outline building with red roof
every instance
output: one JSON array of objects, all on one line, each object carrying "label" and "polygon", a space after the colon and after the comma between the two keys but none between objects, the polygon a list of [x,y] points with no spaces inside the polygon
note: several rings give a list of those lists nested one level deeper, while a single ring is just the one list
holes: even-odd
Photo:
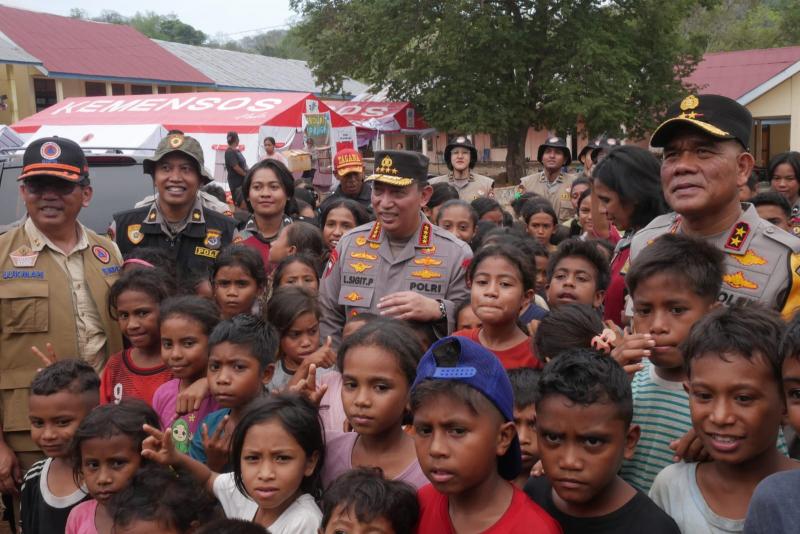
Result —
[{"label": "building with red roof", "polygon": [[697,87],[699,94],[720,94],[736,100],[747,107],[753,115],[755,122],[752,149],[758,164],[764,166],[774,154],[790,150],[800,150],[800,46],[711,53],[706,54],[692,75],[687,78],[686,82]]},{"label": "building with red roof", "polygon": [[185,92],[214,87],[213,80],[129,26],[89,21],[20,9],[0,5],[0,39],[6,47],[19,50],[38,61],[24,63],[7,61],[0,57],[0,93],[15,96],[7,110],[0,113],[0,123],[17,121],[68,97]]}]

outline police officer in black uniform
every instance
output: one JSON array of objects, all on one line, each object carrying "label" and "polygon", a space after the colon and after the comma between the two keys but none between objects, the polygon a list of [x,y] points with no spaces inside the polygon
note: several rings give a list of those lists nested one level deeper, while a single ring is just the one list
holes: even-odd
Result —
[{"label": "police officer in black uniform", "polygon": [[205,173],[202,149],[197,140],[181,133],[172,133],[160,142],[153,157],[143,160],[143,170],[152,176],[157,196],[154,204],[114,214],[115,239],[123,255],[135,247],[153,247],[167,249],[175,260],[179,274],[207,271],[223,247],[229,244],[237,237],[234,220],[203,206],[198,195],[199,189],[213,180]]}]

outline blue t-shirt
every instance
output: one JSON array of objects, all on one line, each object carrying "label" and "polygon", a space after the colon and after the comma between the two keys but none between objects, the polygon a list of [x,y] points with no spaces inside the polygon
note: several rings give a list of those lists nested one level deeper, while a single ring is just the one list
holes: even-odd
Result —
[{"label": "blue t-shirt", "polygon": [[549,314],[549,311],[541,307],[534,303],[531,303],[527,309],[523,313],[520,317],[520,321],[523,325],[527,325],[530,321],[535,320],[540,320]]},{"label": "blue t-shirt", "polygon": [[793,470],[776,473],[765,478],[757,487],[751,499],[744,527],[744,534],[752,534],[795,533],[800,532],[800,507],[796,507],[798,489],[800,489],[800,470]]},{"label": "blue t-shirt", "polygon": [[[212,436],[226,415],[230,414],[231,409],[220,409],[209,414],[202,420],[200,425],[194,435],[191,442],[189,452],[189,456],[194,459],[203,463],[207,463],[207,456],[204,448],[202,431],[203,423],[207,426],[208,436]],[[230,472],[233,470],[231,464],[227,463],[220,472]]]}]

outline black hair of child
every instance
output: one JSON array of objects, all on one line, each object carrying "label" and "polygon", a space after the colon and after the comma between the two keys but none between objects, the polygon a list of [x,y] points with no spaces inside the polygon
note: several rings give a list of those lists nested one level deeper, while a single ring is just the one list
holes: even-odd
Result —
[{"label": "black hair of child", "polygon": [[725,361],[729,361],[727,355],[740,356],[752,361],[758,358],[764,359],[771,369],[777,385],[782,390],[782,369],[781,342],[787,327],[778,313],[759,304],[752,303],[745,305],[735,305],[728,307],[720,307],[712,311],[692,326],[691,330],[682,347],[685,368],[687,376],[691,377],[691,362],[702,357],[715,356]]},{"label": "black hair of child", "polygon": [[513,227],[515,222],[514,217],[508,210],[502,209],[502,226],[505,228],[509,228]]},{"label": "black hair of child", "polygon": [[532,290],[535,286],[536,270],[533,256],[526,254],[524,250],[518,246],[514,246],[513,242],[498,242],[481,247],[476,253],[470,263],[467,273],[467,280],[469,284],[473,283],[476,271],[482,262],[487,259],[497,257],[501,257],[514,266],[518,270],[524,291]]},{"label": "black hair of child", "polygon": [[446,203],[460,198],[458,190],[453,186],[447,182],[440,182],[432,185],[432,193],[427,205],[431,210]]},{"label": "black hair of child", "polygon": [[721,288],[724,271],[723,260],[723,253],[705,241],[677,234],[665,234],[656,239],[639,253],[625,277],[626,284],[630,295],[634,295],[639,284],[655,275],[664,274],[673,279],[671,286],[681,283],[687,285],[694,294],[709,300],[716,300]]},{"label": "black hair of child", "polygon": [[280,336],[284,335],[295,321],[302,315],[306,313],[311,313],[319,319],[321,312],[317,298],[305,288],[297,286],[281,286],[275,290],[269,300],[267,307],[267,319],[277,330]]},{"label": "black hair of child", "polygon": [[113,519],[113,528],[127,527],[137,521],[151,521],[161,526],[181,532],[188,532],[199,524],[204,524],[217,517],[215,510],[215,499],[198,485],[194,478],[188,474],[155,464],[150,464],[139,469],[133,477],[127,487],[113,496],[110,502],[110,514]]},{"label": "black hair of child", "polygon": [[253,180],[254,175],[259,171],[268,169],[272,171],[278,179],[281,186],[287,199],[284,209],[284,213],[289,216],[297,215],[298,211],[294,198],[295,181],[293,175],[283,163],[274,159],[268,158],[260,161],[253,165],[248,171],[241,187],[248,211],[253,212],[252,206],[249,200],[249,195]]},{"label": "black hair of child", "polygon": [[[298,212],[302,212],[306,208],[313,210],[316,210],[316,201],[315,192],[312,191],[304,187],[295,187],[294,199],[298,208]],[[295,220],[308,220],[301,215],[300,215]],[[315,219],[313,219],[307,222],[315,222]]]},{"label": "black hair of child", "polygon": [[86,393],[99,394],[100,378],[90,364],[78,359],[61,359],[39,371],[30,384],[30,395],[49,396],[64,391],[74,394],[82,394]]},{"label": "black hair of child", "polygon": [[159,304],[168,297],[172,296],[176,290],[175,282],[171,279],[164,272],[157,269],[137,269],[132,271],[128,271],[122,274],[113,284],[109,290],[107,297],[109,315],[116,320],[116,309],[119,298],[124,291],[134,291],[142,293],[151,297]]},{"label": "black hair of child", "polygon": [[222,186],[215,182],[210,182],[201,188],[201,191],[206,193],[212,196],[218,200],[223,203],[227,203],[226,193]]},{"label": "black hair of child", "polygon": [[592,349],[578,348],[565,351],[545,365],[538,382],[539,391],[536,397],[537,411],[540,403],[548,396],[559,395],[566,397],[570,402],[585,406],[600,403],[609,403],[616,406],[619,418],[624,422],[626,427],[630,425],[633,415],[632,393],[629,379],[622,367],[613,358]]},{"label": "black hair of child", "polygon": [[365,325],[370,323],[376,320],[384,318],[385,317],[369,312],[362,312],[364,313],[359,313],[351,318],[348,322],[361,322],[365,324]]},{"label": "black hair of child", "polygon": [[495,200],[491,198],[487,197],[478,197],[471,201],[472,206],[478,214],[480,220],[484,215],[493,211],[503,212],[501,205]]},{"label": "black hair of child", "polygon": [[412,413],[416,412],[427,400],[440,396],[445,396],[463,404],[476,416],[491,414],[503,421],[503,415],[490,399],[478,390],[463,382],[457,380],[437,379],[426,379],[417,384],[410,392],[410,405]]},{"label": "black hair of child", "polygon": [[[478,237],[477,232],[474,241],[476,250],[481,247],[488,244],[502,241],[519,240],[529,237],[524,228],[514,227],[499,227],[490,222],[489,225],[485,226],[485,231]],[[477,226],[485,225],[488,221],[480,221]]]},{"label": "black hair of child", "polygon": [[291,265],[295,263],[301,263],[310,268],[318,277],[320,273],[320,259],[306,252],[301,252],[297,254],[288,256],[279,262],[273,273],[273,287],[280,287],[280,281],[286,269]]},{"label": "black hair of child", "polygon": [[644,228],[654,218],[668,212],[669,209],[663,196],[660,175],[661,162],[648,150],[634,145],[624,145],[609,151],[607,155],[592,171],[593,178],[600,181],[604,186],[618,194],[623,203],[633,208],[630,218],[630,228],[635,229]]},{"label": "black hair of child", "polygon": [[558,307],[542,318],[534,336],[533,342],[536,355],[543,361],[548,361],[556,357],[565,350],[590,347],[592,338],[600,334],[604,328],[601,317],[595,308],[588,304],[575,303]]},{"label": "black hair of child", "polygon": [[269,534],[269,530],[265,531],[264,527],[250,521],[239,519],[225,518],[215,520],[202,526],[193,534]]},{"label": "black hair of child", "polygon": [[783,359],[791,358],[800,359],[800,313],[795,313],[787,324],[784,335],[781,340],[779,349],[780,355]]},{"label": "black hair of child", "polygon": [[774,191],[767,191],[754,195],[749,201],[752,205],[756,207],[764,205],[777,207],[784,213],[788,220],[791,216],[792,207],[784,196]]},{"label": "black hair of child", "polygon": [[517,409],[524,409],[531,405],[535,405],[536,396],[538,392],[538,382],[542,372],[538,369],[526,367],[510,369],[507,372],[512,388],[514,399],[514,404]]},{"label": "black hair of child", "polygon": [[349,198],[337,197],[330,197],[322,202],[318,219],[320,228],[324,228],[331,211],[338,208],[345,208],[351,213],[354,219],[356,227],[363,225],[370,221],[371,219],[366,209],[358,202]]},{"label": "black hair of child", "polygon": [[139,247],[137,246],[128,251],[124,256],[124,260],[135,259],[140,259],[152,265],[155,269],[160,270],[166,273],[170,279],[177,280],[176,267],[176,263],[167,250],[163,248],[151,247]]},{"label": "black hair of child", "polygon": [[474,226],[477,227],[479,217],[477,212],[469,202],[457,198],[450,200],[448,200],[442,204],[437,214],[437,218],[434,224],[439,224],[442,214],[447,210],[454,207],[460,207],[467,210]]},{"label": "black hair of child", "polygon": [[476,227],[475,234],[470,244],[473,252],[478,250],[482,245],[488,233],[499,227],[490,221],[479,221]]},{"label": "black hair of child", "polygon": [[525,192],[513,199],[510,203],[512,209],[515,217],[520,218],[521,214],[522,207],[530,200],[542,198],[539,194],[532,192]]},{"label": "black hair of child", "polygon": [[317,499],[321,489],[321,473],[324,462],[325,442],[317,407],[304,397],[293,393],[281,393],[267,397],[256,399],[249,403],[234,431],[231,439],[230,462],[233,467],[235,484],[242,494],[247,495],[242,476],[240,457],[247,432],[255,425],[277,420],[288,434],[294,437],[309,459],[316,452],[319,458],[312,475],[303,478],[300,488],[303,493],[308,493]]},{"label": "black hair of child", "polygon": [[193,295],[182,295],[168,298],[161,303],[159,320],[162,325],[169,318],[178,316],[184,317],[200,324],[205,335],[209,336],[220,320],[220,313],[216,304],[208,299]]},{"label": "black hair of child", "polygon": [[324,241],[321,230],[315,225],[309,222],[301,221],[296,221],[284,228],[284,230],[287,234],[287,240],[288,246],[296,246],[296,252],[304,252],[315,256],[321,258],[326,251],[326,247]]},{"label": "black hair of child", "polygon": [[249,276],[255,280],[259,288],[265,288],[267,281],[267,274],[263,259],[260,253],[253,248],[245,245],[231,245],[222,249],[214,262],[210,275],[212,283],[220,269],[224,267],[238,267],[244,270]]},{"label": "black hair of child", "polygon": [[600,250],[599,251],[605,255],[609,263],[613,257],[615,246],[609,241],[605,239],[597,238],[592,238],[587,240]]},{"label": "black hair of child", "polygon": [[395,357],[398,366],[406,378],[410,389],[416,377],[416,370],[423,352],[417,344],[410,342],[417,336],[409,325],[397,319],[379,317],[369,322],[346,339],[341,345],[337,353],[337,367],[341,373],[345,372],[345,356],[348,351],[356,347],[363,347],[376,346],[390,353]]},{"label": "black hair of child", "polygon": [[[113,403],[97,406],[82,420],[74,435],[70,446],[73,466],[73,475],[76,481],[80,480],[81,466],[81,446],[84,441],[95,438],[108,439],[118,435],[128,436],[141,453],[141,444],[149,436],[142,428],[146,424],[154,428],[160,429],[160,419],[154,410],[146,403],[139,399],[129,398],[121,400],[118,404]],[[143,458],[142,463],[147,463]]]},{"label": "black hair of child", "polygon": [[553,221],[554,227],[558,227],[558,218],[550,202],[544,198],[536,198],[527,202],[522,208],[521,213],[526,225],[528,225],[530,219],[534,214],[543,213],[549,215]]},{"label": "black hair of child", "polygon": [[609,263],[606,257],[597,248],[595,244],[578,238],[571,238],[561,242],[555,252],[550,256],[547,271],[547,278],[549,283],[552,279],[553,274],[557,266],[563,259],[571,257],[578,257],[585,260],[594,266],[597,272],[596,282],[597,290],[605,290],[610,282],[610,272]]},{"label": "black hair of child", "polygon": [[201,284],[210,283],[210,266],[205,266],[201,268],[189,269],[181,273],[177,280],[178,287],[176,295],[197,295],[198,288]]},{"label": "black hair of child", "polygon": [[259,364],[259,370],[263,371],[269,365],[275,363],[279,345],[279,336],[273,326],[249,314],[239,314],[229,319],[220,321],[211,333],[208,343],[209,350],[218,345],[226,342],[238,346],[248,347],[250,352]]},{"label": "black hair of child", "polygon": [[413,534],[420,512],[415,490],[409,484],[396,480],[386,480],[379,468],[360,467],[349,471],[338,477],[328,488],[323,496],[321,529],[325,529],[337,511],[348,516],[350,520],[365,523],[381,518],[387,519],[395,534]]},{"label": "black hair of child", "polygon": [[471,306],[471,301],[468,299],[457,303],[457,304],[454,315],[457,321],[457,319],[460,313],[467,308]]}]

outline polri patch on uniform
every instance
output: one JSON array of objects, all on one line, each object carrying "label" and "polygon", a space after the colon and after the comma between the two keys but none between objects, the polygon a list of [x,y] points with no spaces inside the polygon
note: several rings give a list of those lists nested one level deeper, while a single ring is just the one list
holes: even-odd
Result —
[{"label": "polri patch on uniform", "polygon": [[33,267],[35,264],[39,253],[34,251],[27,246],[23,246],[10,253],[11,260],[14,267]]},{"label": "polri patch on uniform", "polygon": [[111,257],[107,249],[99,245],[92,246],[92,252],[99,261],[104,264],[109,264]]},{"label": "polri patch on uniform", "polygon": [[204,242],[205,246],[211,249],[219,249],[221,245],[221,231],[212,229],[208,229],[206,235]]},{"label": "polri patch on uniform", "polygon": [[215,260],[218,255],[220,250],[213,250],[208,248],[197,246],[194,251],[194,255],[210,258]]},{"label": "polri patch on uniform", "polygon": [[127,236],[129,240],[132,244],[137,245],[144,239],[144,235],[141,231],[141,224],[134,224],[127,227]]}]

